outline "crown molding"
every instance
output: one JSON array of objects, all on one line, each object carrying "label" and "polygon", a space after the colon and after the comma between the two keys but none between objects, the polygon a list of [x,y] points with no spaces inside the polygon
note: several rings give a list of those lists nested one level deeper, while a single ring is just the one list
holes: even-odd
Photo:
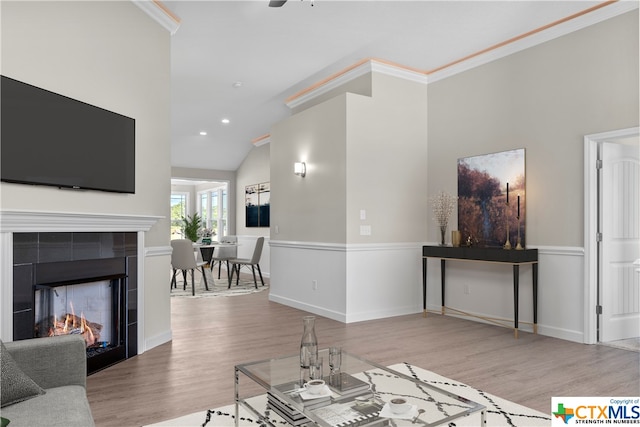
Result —
[{"label": "crown molding", "polygon": [[383,60],[370,58],[361,61],[293,95],[284,101],[291,110],[340,86],[356,78],[371,72],[376,72],[426,84],[432,83],[466,71],[518,52],[579,30],[639,8],[639,0],[610,0],[578,13],[498,44],[454,62],[435,69],[422,71],[391,63]]},{"label": "crown molding", "polygon": [[252,144],[256,147],[259,147],[263,145],[271,143],[270,142],[270,134],[267,134],[256,138],[252,140]]},{"label": "crown molding", "polygon": [[624,0],[600,4],[597,9],[584,11],[565,20],[557,21],[539,29],[507,41],[460,61],[442,67],[433,71],[428,72],[429,84],[469,70],[529,48],[563,36],[639,8],[638,0]]},{"label": "crown molding", "polygon": [[177,31],[181,23],[180,18],[174,14],[159,0],[131,0],[132,2],[163,27],[169,31],[171,35],[174,35]]},{"label": "crown molding", "polygon": [[300,92],[285,100],[285,104],[291,109],[295,108],[340,86],[363,75],[373,72],[401,78],[407,80],[425,84],[427,83],[427,75],[423,72],[419,71],[396,64],[373,58],[369,58],[359,62],[348,68],[339,72],[328,78]]}]

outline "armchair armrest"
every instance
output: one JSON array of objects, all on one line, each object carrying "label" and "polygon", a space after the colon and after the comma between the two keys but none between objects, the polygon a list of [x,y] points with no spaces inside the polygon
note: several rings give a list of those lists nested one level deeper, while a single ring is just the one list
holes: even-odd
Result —
[{"label": "armchair armrest", "polygon": [[81,335],[65,335],[52,337],[31,339],[11,342],[6,342],[5,346],[20,368],[42,388],[49,388],[70,385],[80,385],[86,388],[86,368],[87,362],[86,357],[86,343]]}]

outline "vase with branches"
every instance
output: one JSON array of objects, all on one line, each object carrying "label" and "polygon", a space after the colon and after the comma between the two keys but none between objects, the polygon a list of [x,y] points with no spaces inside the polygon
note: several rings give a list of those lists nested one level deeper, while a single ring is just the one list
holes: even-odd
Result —
[{"label": "vase with branches", "polygon": [[445,237],[449,219],[455,208],[457,199],[452,195],[443,191],[430,199],[434,215],[434,220],[440,228],[441,246],[445,246]]},{"label": "vase with branches", "polygon": [[184,237],[194,242],[198,241],[198,234],[202,224],[202,218],[197,214],[199,213],[194,213],[192,216],[182,217],[183,223]]}]

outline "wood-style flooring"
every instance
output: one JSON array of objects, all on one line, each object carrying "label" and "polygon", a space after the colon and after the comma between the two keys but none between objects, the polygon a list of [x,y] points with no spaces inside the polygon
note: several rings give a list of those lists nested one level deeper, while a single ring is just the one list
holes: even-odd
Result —
[{"label": "wood-style flooring", "polygon": [[[516,340],[511,329],[435,314],[417,314],[348,324],[317,316],[316,331],[320,346],[340,345],[346,350],[384,365],[407,362],[468,384],[485,391],[546,413],[550,413],[552,396],[640,396],[640,353],[597,345],[587,345],[521,332]],[[244,296],[193,299],[172,297],[172,341],[90,376],[88,380],[88,397],[97,426],[140,426],[232,403],[234,394],[234,364],[297,353],[302,332],[302,317],[308,313],[269,301],[266,291]]]}]

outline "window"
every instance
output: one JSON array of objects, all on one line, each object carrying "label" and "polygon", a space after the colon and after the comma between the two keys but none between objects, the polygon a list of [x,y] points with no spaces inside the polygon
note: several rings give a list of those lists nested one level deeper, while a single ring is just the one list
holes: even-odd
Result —
[{"label": "window", "polygon": [[171,206],[171,239],[179,239],[184,238],[183,227],[183,223],[182,218],[186,217],[187,209],[187,199],[188,193],[172,193],[170,202]]},{"label": "window", "polygon": [[198,212],[203,221],[203,227],[211,229],[213,234],[214,239],[227,235],[228,233],[227,225],[228,221],[228,200],[227,185],[225,185],[198,193]]}]

